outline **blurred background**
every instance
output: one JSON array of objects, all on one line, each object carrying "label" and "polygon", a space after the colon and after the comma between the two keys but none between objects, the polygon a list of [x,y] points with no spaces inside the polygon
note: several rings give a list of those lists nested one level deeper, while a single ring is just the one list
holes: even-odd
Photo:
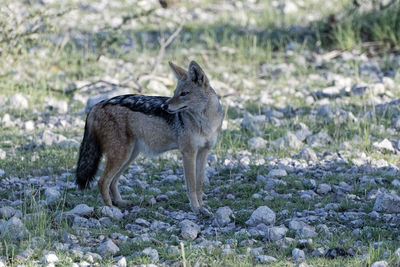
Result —
[{"label": "blurred background", "polygon": [[[331,50],[363,52],[384,57],[387,63],[384,70],[391,71],[391,56],[388,51],[398,51],[400,36],[399,0],[341,0],[333,1],[311,0],[294,1],[288,0],[210,1],[206,0],[184,1],[175,0],[147,1],[126,0],[118,1],[33,0],[19,1],[4,0],[0,8],[0,93],[5,96],[21,91],[31,93],[35,103],[42,98],[34,96],[57,92],[70,96],[88,89],[90,83],[97,82],[96,87],[106,86],[127,87],[137,91],[149,90],[157,93],[168,94],[172,81],[154,78],[166,76],[166,61],[173,60],[185,67],[191,59],[199,60],[213,77],[218,79],[236,92],[246,90],[245,80],[256,77],[269,75],[267,65],[273,58],[282,57],[275,52],[288,52],[302,50],[302,58],[296,60],[313,60],[317,56],[317,64],[321,63],[317,55]],[[335,52],[329,57],[337,57],[341,52]]]}]

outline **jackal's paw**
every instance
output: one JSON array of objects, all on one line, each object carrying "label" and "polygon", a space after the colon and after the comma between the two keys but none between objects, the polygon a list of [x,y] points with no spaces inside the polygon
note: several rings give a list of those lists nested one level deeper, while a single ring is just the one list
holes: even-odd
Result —
[{"label": "jackal's paw", "polygon": [[133,202],[129,200],[117,200],[119,201],[114,201],[114,203],[117,207],[121,208],[125,208],[133,205]]},{"label": "jackal's paw", "polygon": [[191,209],[194,214],[199,214],[200,212],[200,207],[193,207],[191,204]]},{"label": "jackal's paw", "polygon": [[211,213],[208,207],[207,208],[204,206],[202,206],[199,211],[201,215],[202,214],[203,216],[212,217],[213,215],[212,211]]}]

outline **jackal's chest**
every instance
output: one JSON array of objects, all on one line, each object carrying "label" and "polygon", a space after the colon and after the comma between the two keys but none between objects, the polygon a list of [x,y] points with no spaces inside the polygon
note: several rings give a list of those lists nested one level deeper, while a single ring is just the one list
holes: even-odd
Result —
[{"label": "jackal's chest", "polygon": [[192,143],[195,147],[200,148],[206,148],[210,149],[215,146],[215,145],[217,141],[218,133],[217,133],[206,136],[202,135],[197,135],[193,136],[192,141]]}]

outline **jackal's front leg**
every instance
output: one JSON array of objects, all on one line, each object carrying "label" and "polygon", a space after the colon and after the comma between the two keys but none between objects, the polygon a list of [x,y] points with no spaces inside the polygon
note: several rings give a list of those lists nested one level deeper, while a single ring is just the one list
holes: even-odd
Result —
[{"label": "jackal's front leg", "polygon": [[202,187],[203,189],[203,185],[205,174],[205,168],[207,160],[207,156],[209,152],[209,150],[205,148],[203,148],[198,151],[196,159],[196,191],[197,199],[199,203],[201,213],[206,215],[210,215],[211,213],[203,204],[202,196],[203,192]]},{"label": "jackal's front leg", "polygon": [[187,192],[191,207],[193,211],[193,212],[198,213],[200,210],[200,206],[197,198],[196,189],[196,152],[194,151],[185,151],[181,154],[183,154],[183,162],[185,178],[186,182]]},{"label": "jackal's front leg", "polygon": [[197,197],[200,207],[204,206],[203,205],[202,197],[203,189],[202,191],[205,174],[205,168],[207,160],[207,156],[210,150],[203,148],[198,151],[196,159],[196,191]]}]

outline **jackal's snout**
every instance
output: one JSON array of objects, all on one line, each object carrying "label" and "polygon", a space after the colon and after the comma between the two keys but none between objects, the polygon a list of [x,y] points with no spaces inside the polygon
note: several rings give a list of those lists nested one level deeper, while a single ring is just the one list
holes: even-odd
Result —
[{"label": "jackal's snout", "polygon": [[169,110],[169,103],[171,100],[171,98],[167,99],[161,106],[161,109],[169,113],[173,113]]},{"label": "jackal's snout", "polygon": [[183,104],[184,103],[180,103],[173,97],[164,102],[161,106],[162,109],[167,112],[172,114],[175,113],[182,111],[188,108],[188,106]]},{"label": "jackal's snout", "polygon": [[162,104],[161,105],[161,109],[165,111],[169,110],[168,109],[168,105],[169,99],[167,100]]}]

